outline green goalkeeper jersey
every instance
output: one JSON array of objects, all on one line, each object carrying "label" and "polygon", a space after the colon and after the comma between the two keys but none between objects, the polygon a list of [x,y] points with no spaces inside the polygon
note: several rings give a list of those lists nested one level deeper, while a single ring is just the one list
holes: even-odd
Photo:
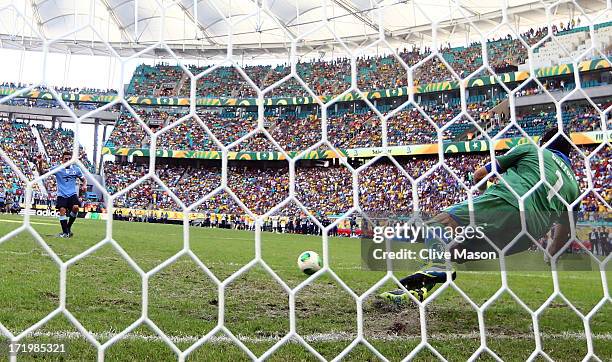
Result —
[{"label": "green goalkeeper jersey", "polygon": [[[548,183],[552,188],[542,184],[524,200],[525,212],[530,233],[533,237],[539,237],[549,231],[554,222],[568,223],[567,208],[559,198],[560,197],[570,205],[579,197],[579,186],[569,160],[563,154],[546,149],[542,149],[545,177]],[[540,174],[538,152],[538,147],[531,144],[523,144],[515,147],[505,155],[496,157],[497,163],[503,172],[502,177],[518,196],[523,196],[540,181]],[[485,192],[502,198],[515,207],[519,208],[518,198],[500,181]]]}]

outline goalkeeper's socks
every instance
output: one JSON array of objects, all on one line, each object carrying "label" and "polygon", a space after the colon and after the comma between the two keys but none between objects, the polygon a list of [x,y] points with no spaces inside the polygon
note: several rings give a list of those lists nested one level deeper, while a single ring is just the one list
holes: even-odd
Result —
[{"label": "goalkeeper's socks", "polygon": [[426,236],[424,242],[426,249],[430,250],[428,262],[444,264],[446,261],[442,256],[446,249],[446,245],[453,241],[447,237],[444,232],[445,228],[444,224],[438,223],[434,223],[426,226]]},{"label": "goalkeeper's socks", "polygon": [[64,215],[60,215],[60,217],[59,218],[62,229],[62,231],[64,234],[68,234],[69,233],[68,218],[68,217]]}]

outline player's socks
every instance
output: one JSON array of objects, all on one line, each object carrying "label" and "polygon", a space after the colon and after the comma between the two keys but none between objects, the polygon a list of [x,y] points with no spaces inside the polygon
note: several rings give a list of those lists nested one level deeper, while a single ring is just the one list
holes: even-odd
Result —
[{"label": "player's socks", "polygon": [[71,227],[75,221],[77,216],[77,214],[73,212],[70,212],[70,216],[68,221],[67,228],[68,233],[71,233]]},{"label": "player's socks", "polygon": [[64,215],[60,215],[60,217],[59,218],[62,229],[63,234],[68,234],[69,231],[68,226],[68,217]]}]

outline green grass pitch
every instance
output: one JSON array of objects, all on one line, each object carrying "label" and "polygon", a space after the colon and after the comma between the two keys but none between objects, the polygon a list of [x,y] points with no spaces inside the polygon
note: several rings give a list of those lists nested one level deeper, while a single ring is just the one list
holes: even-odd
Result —
[{"label": "green grass pitch", "polygon": [[[109,244],[68,267],[66,307],[101,344],[129,326],[141,316],[141,279]],[[182,257],[150,278],[148,289],[148,316],[182,351],[218,325],[219,299],[215,283],[189,258]],[[29,233],[24,232],[0,244],[0,322],[16,335],[58,308],[60,294],[59,269]],[[288,294],[257,264],[225,288],[224,325],[259,357],[290,331]],[[357,313],[355,300],[329,275],[323,275],[296,294],[295,304],[297,332],[326,359],[331,360],[344,350],[357,335]],[[448,288],[425,308],[428,340],[448,361],[464,361],[480,347],[478,316],[472,306],[455,290]],[[390,306],[378,303],[372,295],[395,286],[388,282],[365,300],[363,306],[364,337],[389,360],[402,360],[422,341],[419,311],[414,305]],[[505,361],[524,361],[535,348],[531,316],[505,292],[484,313],[487,345]],[[189,227],[191,251],[222,281],[255,257],[254,232]],[[183,226],[113,222],[113,238],[146,273],[176,253],[183,247]],[[555,361],[580,361],[588,351],[583,321],[558,297],[539,317],[542,348]],[[296,266],[297,256],[304,250],[322,251],[321,237],[262,233],[262,259],[293,289],[307,278]],[[60,314],[23,341],[34,343],[65,343],[65,354],[20,354],[17,360],[57,360],[72,361],[95,360],[97,350]],[[32,226],[64,262],[105,239],[106,222],[79,219],[74,227],[75,238],[59,239],[49,236],[60,230],[56,219],[32,217]],[[361,270],[359,239],[329,238],[330,264],[335,273],[359,296],[383,277],[385,273]],[[155,361],[176,360],[176,354],[144,323],[105,352],[106,361]],[[560,290],[578,310],[586,314],[604,297],[600,272],[559,272]],[[508,272],[508,284],[530,309],[536,310],[553,292],[551,272]],[[500,272],[460,271],[456,283],[478,306],[488,300],[501,286]],[[612,303],[608,301],[588,322],[593,336],[593,351],[604,361],[612,361]],[[192,361],[238,361],[250,358],[224,335],[219,333],[187,358]],[[290,341],[270,356],[271,361],[307,361],[315,359],[300,344]],[[378,360],[364,345],[357,345],[344,359],[351,361]],[[0,214],[0,236],[20,227],[21,218]],[[525,263],[543,257],[536,252],[526,252],[509,258],[510,263]],[[421,361],[435,360],[435,356],[425,349],[415,357]],[[4,344],[1,359],[7,357],[6,338],[2,337]],[[409,272],[396,274],[400,279]],[[494,360],[483,354],[483,360]],[[608,284],[612,277],[607,271]]]}]

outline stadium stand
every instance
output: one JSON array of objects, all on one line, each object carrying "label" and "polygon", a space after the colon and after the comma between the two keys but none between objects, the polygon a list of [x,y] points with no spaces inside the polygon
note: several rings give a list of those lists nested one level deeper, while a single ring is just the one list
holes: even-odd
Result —
[{"label": "stadium stand", "polygon": [[[296,196],[314,216],[325,217],[341,214],[352,206],[351,179],[342,167],[299,167],[296,173]],[[387,162],[380,162],[370,167],[359,177],[360,197],[364,212],[371,213],[392,211],[405,214],[415,209],[411,204],[410,183],[395,166]],[[286,168],[259,168],[252,163],[247,166],[233,165],[229,171],[228,185],[252,212],[262,214],[285,198],[288,192],[288,172]],[[220,185],[221,172],[219,167],[172,166],[161,164],[156,171],[161,179],[183,203],[189,206]],[[418,191],[421,211],[433,213],[465,197],[465,193],[449,173],[435,171],[427,183],[420,183]],[[34,177],[34,170],[28,159],[39,152],[29,126],[19,122],[11,123],[3,121],[0,128],[3,141],[3,150],[14,157],[20,170],[29,177]],[[117,200],[116,207],[148,209],[179,210],[175,202],[163,191],[150,182],[128,192]],[[144,175],[147,165],[107,162],[104,166],[105,182],[108,192],[116,193]],[[591,172],[594,182],[594,190],[607,203],[612,202],[612,191],[607,180],[612,169],[612,165],[609,161],[612,151],[606,146],[591,158]],[[487,161],[489,155],[477,154],[459,154],[445,157],[446,164],[468,187],[472,185],[473,170]],[[211,213],[227,212],[237,217],[245,212],[225,194],[201,204],[198,210]],[[423,156],[400,159],[400,164],[413,177],[417,177],[436,164],[438,158]],[[3,161],[2,168],[2,186],[8,194],[18,198],[23,195],[23,184]],[[594,193],[586,195],[580,206],[581,217],[589,219],[603,206]],[[582,187],[586,187],[587,177],[584,170],[584,161],[574,153],[573,163]],[[41,128],[44,139],[53,135],[61,134],[65,140],[70,140],[69,131]],[[293,217],[303,216],[298,208],[292,208]],[[595,146],[582,147],[586,154],[594,150]],[[267,196],[248,199],[245,195],[263,195]],[[53,188],[48,181],[45,185],[52,194]],[[57,156],[51,150],[50,159]],[[26,154],[25,158],[16,156]]]},{"label": "stadium stand", "polygon": [[[388,146],[430,143],[436,140],[436,130],[427,118],[440,127],[455,121],[443,131],[443,140],[462,140],[469,131],[474,129],[474,122],[486,128],[490,126],[487,132],[492,138],[507,124],[500,118],[496,118],[492,109],[503,100],[500,96],[488,100],[482,96],[476,96],[466,105],[473,122],[464,116],[457,118],[461,111],[457,104],[460,100],[453,98],[443,104],[432,102],[422,102],[422,112],[409,105],[388,120]],[[355,108],[355,111],[342,110],[328,114],[328,137],[334,146],[345,149],[381,146],[381,122],[374,112],[367,108]],[[287,111],[280,117],[268,117],[268,131],[285,151],[300,151],[306,149],[320,139],[320,119],[317,113]],[[165,150],[213,150],[217,148],[200,125],[192,118],[187,118],[184,122],[162,133],[158,139],[157,148]],[[229,145],[256,128],[256,114],[235,115],[231,113],[200,112],[198,116],[222,144]],[[129,114],[123,113],[106,144],[108,147],[148,148],[150,144],[149,138],[141,125]],[[599,112],[585,102],[570,102],[563,107],[563,120],[566,131],[573,132],[592,131],[601,129]],[[518,115],[517,121],[528,135],[537,136],[548,126],[555,124],[556,112],[543,110],[536,113],[530,111]],[[144,108],[134,107],[145,122],[152,119],[161,120],[163,126],[170,124],[186,114],[184,109],[171,116],[166,113]],[[236,150],[261,152],[275,150],[270,143],[262,138],[252,137],[239,144]],[[519,136],[518,130],[513,130],[505,136]],[[610,103],[603,101],[599,104],[604,109]],[[152,127],[153,132],[161,126]]]},{"label": "stadium stand", "polygon": [[[420,109],[411,104],[387,120],[388,146],[434,143],[438,135],[430,121],[440,127],[452,122],[441,134],[444,141],[469,140],[476,136],[473,122],[479,124],[492,138],[505,127],[506,114],[498,110],[508,98],[500,87],[493,85],[466,98],[467,113],[473,120],[461,115],[461,102],[457,92],[424,94],[417,103]],[[342,213],[352,206],[351,179],[342,167],[316,167],[309,165],[296,169],[296,194],[305,207],[318,217],[325,218]],[[288,169],[284,167],[238,162],[229,166],[228,185],[251,211],[261,215],[283,200],[288,193]],[[179,124],[161,133],[157,140],[157,150],[206,151],[218,148],[195,118],[186,117],[189,107],[172,106],[132,105],[137,116],[153,133],[182,119]],[[417,206],[411,204],[410,183],[393,164],[380,162],[366,170],[360,177],[360,201],[365,212],[410,212]],[[328,110],[328,138],[335,147],[346,149],[377,147],[382,145],[380,118],[361,101],[342,103]],[[302,151],[320,140],[321,117],[317,107],[284,106],[280,109],[266,109],[265,128],[285,151]],[[167,164],[159,157],[156,172],[164,184],[186,205],[192,204],[220,185],[221,171],[217,164]],[[167,64],[143,65],[137,68],[127,88],[126,94],[160,97],[186,96],[189,84],[186,74],[181,67]],[[245,107],[197,108],[197,115],[222,144],[229,145],[255,129],[258,114]],[[336,59],[332,61],[299,62],[298,73],[317,95],[332,95],[340,93],[350,80],[348,59]],[[405,71],[393,56],[359,58],[357,64],[359,89],[366,90],[395,88],[408,85]],[[34,176],[32,164],[28,160],[40,152],[29,127],[22,123],[2,120],[3,148],[29,178]],[[448,171],[438,170],[431,177],[431,182],[419,184],[419,208],[426,213],[432,213],[466,197]],[[252,97],[256,95],[237,71],[230,67],[219,67],[197,81],[197,96],[202,97]],[[119,105],[112,109],[119,113],[119,119],[104,146],[119,148],[150,148],[150,138],[133,114]],[[115,207],[156,210],[181,210],[177,203],[153,182],[148,181],[118,198]],[[567,133],[601,130],[600,113],[584,101],[564,102],[562,109],[563,124]],[[524,64],[528,55],[518,39],[509,36],[487,41],[487,50],[494,70]],[[103,164],[104,183],[108,192],[115,193],[145,175],[147,165],[123,159]],[[454,69],[460,77],[466,77],[482,65],[482,44],[473,42],[469,47],[440,48],[441,58]],[[556,123],[556,113],[548,106],[518,108],[517,122],[528,135],[539,135],[546,128]],[[56,163],[62,150],[71,146],[74,136],[70,130],[37,127],[50,164]],[[447,156],[446,165],[469,187],[472,181],[472,172],[486,161],[488,155],[472,153]],[[415,70],[414,79],[419,84],[453,80],[441,59],[434,56]],[[610,169],[608,148],[591,161],[591,172],[595,179],[595,189],[607,203],[612,196],[605,181]],[[270,66],[245,66],[245,71],[257,85],[269,86],[289,73],[288,65]],[[238,217],[245,212],[226,195],[221,194],[201,204],[198,210],[210,213],[226,213]],[[400,163],[412,177],[417,177],[436,164],[437,159],[429,156],[398,157]],[[572,23],[553,28],[556,38],[582,44],[588,29]],[[235,147],[237,151],[266,152],[276,150],[265,137],[251,137]],[[538,47],[536,61],[545,65],[558,64],[555,42],[548,39]],[[23,190],[23,185],[3,161],[2,188],[16,195]],[[294,96],[307,95],[299,83],[289,80],[265,96]],[[397,54],[407,65],[414,65],[427,57],[432,49],[404,49]],[[543,82],[547,91],[567,91],[575,86],[563,77],[553,77]],[[11,104],[39,107],[57,107],[55,100],[14,98]],[[520,35],[522,40],[532,46],[547,36],[545,29],[533,29]],[[56,88],[58,92],[81,94],[116,95],[115,90]],[[516,97],[526,97],[543,93],[542,87],[531,83],[517,93]],[[598,203],[594,195],[587,195],[581,207],[586,216]],[[398,104],[396,99],[380,102],[376,107],[386,115]],[[610,23],[596,26],[602,42],[609,43]],[[53,178],[45,180],[49,200],[53,197],[55,187]],[[289,206],[283,212],[299,218],[302,210]],[[597,99],[597,106],[604,110],[611,105],[610,99]],[[90,172],[94,170],[81,147],[81,159]],[[96,104],[68,103],[75,108],[95,108]],[[581,84],[585,88],[604,84],[596,79]],[[505,132],[504,137],[521,137],[517,129]],[[193,74],[199,73],[209,68],[188,66]],[[19,89],[27,85],[4,83],[3,87]],[[583,171],[579,176],[583,185],[586,177]],[[584,165],[576,158],[576,165]],[[586,146],[588,152],[595,146]]]},{"label": "stadium stand", "polygon": [[[74,133],[72,130],[60,128],[48,128],[41,125],[36,125],[37,130],[41,136],[46,152],[49,157],[51,165],[60,162],[62,152],[72,149],[74,141]],[[89,160],[82,146],[79,144],[81,162],[87,167],[88,171],[94,173],[95,171],[94,167]]]},{"label": "stadium stand", "polygon": [[[381,145],[380,121],[364,104],[360,104],[351,111],[342,108],[328,113],[328,135],[334,145],[341,148],[373,147]],[[267,114],[268,128],[273,137],[286,150],[303,150],[320,138],[317,110],[307,110],[287,107],[280,116],[271,112]],[[127,93],[145,96],[188,96],[186,74],[181,67],[164,64],[153,66],[143,64],[138,67],[127,89]],[[348,59],[336,59],[332,61],[300,62],[297,67],[299,76],[319,95],[335,95],[346,89]],[[358,85],[361,90],[394,88],[407,85],[405,71],[393,56],[359,58],[357,66],[359,76]],[[423,115],[411,106],[389,119],[388,132],[389,146],[430,142],[437,137],[435,131]],[[522,40],[509,36],[488,41],[487,48],[493,69],[506,69],[509,65],[518,66],[525,63],[528,54],[521,41],[533,46],[547,36],[546,29],[530,29],[519,36]],[[252,97],[257,96],[236,70],[230,67],[220,67],[198,79],[197,97]],[[222,144],[232,143],[254,129],[257,115],[250,113],[216,112],[199,110],[198,115]],[[190,120],[166,132],[158,142],[158,149],[203,150],[215,148],[203,129]],[[468,112],[475,122],[487,128],[489,136],[495,136],[504,126],[491,110],[508,97],[499,86],[493,95],[476,94],[467,98]],[[146,148],[150,141],[141,126],[134,122],[131,114],[123,112],[108,142],[107,147]],[[469,47],[447,48],[441,49],[442,58],[464,78],[482,65],[481,43],[472,43]],[[460,98],[452,96],[444,101],[426,98],[418,103],[439,127],[459,115]],[[537,48],[540,60],[556,56],[542,50],[558,42],[586,36],[588,29],[572,22],[553,27],[554,41],[549,38]],[[451,74],[438,57],[433,57],[415,70],[414,79],[419,84],[452,80]],[[135,110],[143,121],[155,131],[159,125],[164,126],[183,116],[188,109],[172,108],[175,113],[171,118],[166,110],[134,106]],[[269,86],[289,73],[288,65],[274,66],[245,66],[245,71],[257,85]],[[593,122],[597,115],[590,111],[570,110],[562,117],[567,131],[599,130]],[[555,113],[523,114],[517,119],[528,135],[537,135],[554,121]],[[445,130],[442,136],[444,140],[461,140],[476,133],[474,125],[465,117],[461,117]],[[308,96],[300,84],[290,79],[265,96]],[[415,65],[431,53],[431,49],[405,49],[398,54],[406,64]],[[236,148],[245,151],[271,151],[269,143],[253,137]],[[570,79],[553,78],[542,82],[548,91],[573,89],[574,85]],[[533,82],[516,93],[517,98],[542,93],[542,88]],[[606,82],[593,79],[582,82],[583,89],[601,85]],[[598,34],[608,34],[611,23],[597,25]],[[209,68],[189,66],[190,72],[197,74]],[[384,102],[377,107],[385,114],[392,107]],[[600,39],[606,49],[610,38],[603,35]],[[179,137],[189,128],[188,138]],[[507,136],[517,136],[517,131],[513,129]],[[152,119],[157,121],[152,126],[148,121]]]},{"label": "stadium stand", "polygon": [[[510,34],[501,38],[488,40],[486,45],[489,62],[493,70],[507,70],[509,65],[525,70],[528,53],[523,43],[533,46],[546,37],[546,41],[534,49],[533,64],[535,68],[567,63],[584,52],[589,29],[571,22],[552,27],[554,37],[549,37],[545,28],[531,29],[519,35],[520,39]],[[414,80],[418,84],[457,80],[440,58],[454,69],[459,77],[465,78],[482,66],[482,44],[475,42],[466,47],[443,47],[439,49],[440,57],[436,56],[428,60],[415,69]],[[189,96],[188,76],[180,66],[160,63],[154,66],[143,64],[137,67],[126,90],[126,95],[161,97],[168,96]],[[297,63],[297,73],[312,89],[316,95],[336,95],[347,89],[350,83],[350,63],[348,59],[335,59],[331,61],[317,60]],[[392,54],[375,57],[361,57],[357,59],[358,88],[362,90],[391,89],[408,85],[406,71]],[[198,97],[256,97],[256,93],[234,68],[226,66],[218,68],[198,79],[196,93]],[[244,66],[245,73],[262,89],[273,84],[288,74],[290,70],[289,64],[275,66],[253,65]],[[309,96],[302,85],[291,79],[274,89],[265,96],[281,97]],[[427,48],[399,49],[396,54],[406,65],[413,66],[432,54],[432,49]],[[595,25],[595,32],[604,56],[609,55],[612,36],[612,21]],[[117,95],[117,90],[109,89],[55,87],[55,91],[65,93],[103,95]],[[4,82],[0,87],[20,89],[30,86],[29,84]],[[187,65],[185,69],[194,74],[202,73],[210,68]],[[38,106],[56,106],[53,101],[39,100]],[[587,55],[598,59],[602,54],[594,52]],[[46,87],[36,86],[35,90],[44,91]]]},{"label": "stadium stand", "polygon": [[[180,66],[160,65],[154,67],[143,63],[136,71],[126,93],[144,96],[189,96],[189,84],[186,80],[187,75]],[[333,95],[340,94],[350,86],[350,61],[346,59],[337,59],[330,62],[321,61],[299,62],[296,67],[298,76],[307,84],[316,95]],[[389,89],[407,86],[407,73],[394,56],[362,57],[357,60],[358,78],[358,87],[363,90]],[[230,67],[220,67],[200,78],[197,83],[197,96],[206,97],[233,97],[237,98],[256,97],[256,92],[238,72]],[[454,69],[460,69],[458,76],[464,78],[478,69],[482,64],[482,49],[478,42],[469,47],[447,48],[439,49],[443,59]],[[527,58],[527,50],[520,45],[520,40],[508,38],[488,42],[489,58],[494,69],[507,67],[508,63],[523,64]],[[456,80],[452,74],[437,56],[429,60],[417,69],[414,79],[419,84]],[[289,65],[274,66],[245,66],[245,73],[251,77],[254,83],[263,88],[271,85],[290,73]],[[289,80],[273,90],[265,96],[279,97],[308,96],[308,92],[296,80]],[[397,54],[407,65],[411,66],[431,55],[431,49],[405,49]],[[536,32],[529,32],[522,35],[528,43],[534,44],[545,35],[539,28]],[[192,67],[188,68],[194,75],[206,71],[207,67]]]},{"label": "stadium stand", "polygon": [[[153,66],[143,64],[137,68],[127,90],[127,94],[146,96],[189,96],[189,87],[188,76],[181,67],[164,64]],[[585,39],[588,35],[588,27],[576,27],[577,24],[568,23],[553,27],[554,40],[550,37],[535,49],[534,68],[570,63],[572,58],[586,50]],[[337,95],[350,86],[350,63],[348,59],[335,59],[331,61],[321,61],[299,62],[296,67],[298,74],[316,95]],[[492,69],[504,70],[511,66],[521,69],[527,69],[528,52],[523,43],[532,46],[538,43],[548,35],[545,28],[536,28],[520,34],[520,39],[509,34],[505,37],[487,41],[487,55]],[[376,57],[361,57],[357,59],[358,87],[363,90],[391,89],[407,85],[407,75],[405,70],[393,55]],[[199,79],[197,83],[197,97],[233,97],[237,98],[256,97],[256,93],[238,72],[230,66],[217,68]],[[476,42],[467,47],[444,47],[439,50],[441,58],[454,69],[458,77],[464,78],[478,70],[482,65],[482,45]],[[415,83],[420,84],[457,80],[440,58],[436,56],[417,67],[414,75]],[[273,84],[290,73],[289,64],[274,66],[248,65],[244,67],[245,73],[262,89]],[[307,92],[296,80],[289,80],[273,90],[265,96],[280,97],[309,96]],[[413,66],[433,53],[430,48],[419,48],[399,50],[397,55],[407,66]],[[612,23],[600,23],[596,28],[596,32],[602,45],[601,49],[608,49]],[[192,74],[197,74],[207,71],[209,67],[186,66]],[[573,49],[569,55],[564,57],[559,54],[566,49],[558,45],[562,44]],[[597,59],[597,54],[590,55]]]},{"label": "stadium stand", "polygon": [[[36,151],[36,143],[32,134],[24,124],[9,122],[3,119],[0,125],[0,136],[2,149],[13,161],[19,170],[28,178],[33,178],[34,174],[34,169],[28,160],[28,155],[33,155]],[[18,189],[23,192],[24,185],[23,181],[18,178],[15,173],[4,160],[0,160],[2,169],[2,185],[4,189],[12,193],[17,193]]]},{"label": "stadium stand", "polygon": [[[19,170],[30,180],[35,178],[38,174],[32,161],[38,155],[48,156],[43,160],[45,168],[58,163],[64,150],[72,150],[74,139],[73,131],[66,129],[55,129],[47,128],[41,125],[36,125],[35,127],[40,136],[44,150],[39,148],[31,126],[25,123],[17,121],[10,121],[3,117],[0,121],[0,138],[2,142],[2,149],[11,158]],[[24,195],[25,184],[4,160],[0,160],[0,167],[3,171],[0,175],[0,187],[14,198],[22,199]],[[54,177],[47,177],[42,184],[35,184],[33,198],[45,204],[55,199],[56,187]],[[87,157],[82,146],[80,146],[80,159],[90,172],[95,172],[94,167]]]},{"label": "stadium stand", "polygon": [[[296,196],[315,217],[328,217],[340,215],[352,206],[351,177],[345,167],[297,167],[296,172]],[[405,215],[416,209],[412,204],[411,183],[396,166],[389,162],[381,161],[367,168],[359,177],[360,202],[365,213],[391,212]],[[288,195],[288,168],[259,168],[256,162],[232,165],[228,171],[228,185],[254,214],[263,214],[282,201]],[[162,180],[177,197],[187,205],[192,204],[220,185],[221,173],[219,166],[197,168],[193,167],[160,165],[157,172]],[[466,193],[451,172],[438,168],[428,176],[428,182],[418,183],[419,209],[429,215],[466,198]],[[118,200],[118,207],[151,209],[180,210],[177,206],[159,186],[147,184],[129,192]],[[143,176],[148,165],[111,163],[105,163],[106,184],[108,191],[112,193],[125,188],[134,181]],[[445,164],[467,188],[473,186],[473,172],[489,160],[488,153],[449,155],[445,156]],[[612,189],[606,180],[612,170],[612,165],[609,161],[612,150],[603,147],[591,160],[590,172],[594,182],[594,190],[608,203],[612,202]],[[438,161],[437,157],[429,156],[400,157],[399,162],[409,175],[415,179],[434,167]],[[215,213],[224,212],[237,216],[246,213],[229,196],[225,195],[206,201],[197,209],[201,212]],[[587,178],[584,160],[574,152],[572,161],[582,188],[586,190]],[[593,194],[588,194],[579,208],[583,215],[588,218],[590,213],[602,205]],[[594,151],[596,146],[587,146],[582,148],[586,155]],[[296,217],[304,213],[293,207],[291,216]]]}]

